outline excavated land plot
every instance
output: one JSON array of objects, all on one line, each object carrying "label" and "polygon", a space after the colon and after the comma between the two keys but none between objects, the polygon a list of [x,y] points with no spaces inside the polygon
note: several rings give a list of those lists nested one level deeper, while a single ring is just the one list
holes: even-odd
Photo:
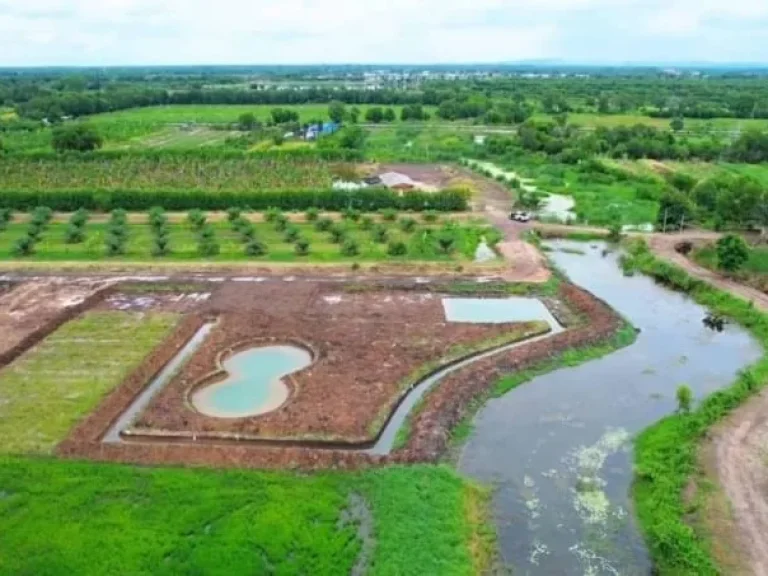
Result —
[{"label": "excavated land plot", "polygon": [[106,280],[93,280],[59,279],[51,278],[21,282],[14,284],[3,283],[0,293],[0,366],[8,363],[65,322],[92,306],[104,297],[111,283]]},{"label": "excavated land plot", "polygon": [[[119,443],[103,443],[102,438],[107,429],[128,407],[149,381],[178,351],[208,319],[244,305],[256,319],[261,314],[267,316],[290,304],[284,315],[312,308],[309,304],[320,302],[312,319],[318,324],[330,318],[324,310],[338,306],[337,296],[350,297],[339,290],[301,291],[304,297],[298,298],[282,285],[266,299],[257,291],[246,290],[241,286],[223,284],[214,294],[201,312],[188,315],[164,345],[155,350],[139,368],[58,446],[57,453],[63,457],[144,464],[259,468],[318,469],[356,469],[385,464],[413,462],[434,462],[446,451],[451,430],[466,414],[475,399],[485,394],[503,374],[525,369],[566,349],[594,344],[609,339],[623,323],[610,308],[587,292],[568,284],[561,285],[559,297],[579,319],[579,323],[552,337],[503,352],[462,369],[448,377],[428,393],[413,418],[412,433],[406,445],[387,456],[375,456],[358,449],[330,444],[324,447],[308,445],[280,445],[273,443],[228,442],[223,440],[201,441],[177,439],[140,439]],[[190,362],[177,378],[177,387],[196,363],[214,358],[202,355]],[[366,299],[356,294],[345,313],[352,317],[355,306],[362,306]],[[419,318],[414,307],[400,313],[407,321]],[[376,292],[385,299],[403,294]],[[383,301],[378,313],[388,314]],[[400,338],[407,332],[401,329],[396,336]],[[355,424],[354,430],[364,429],[364,425]],[[356,404],[349,404],[348,408],[356,410]]]},{"label": "excavated land plot", "polygon": [[[491,325],[446,323],[440,296],[433,294],[386,292],[351,294],[318,283],[250,284],[223,284],[215,293],[206,307],[206,315],[217,316],[218,322],[201,347],[183,369],[154,399],[132,428],[132,434],[181,435],[192,437],[243,437],[251,439],[332,442],[346,444],[363,444],[372,442],[405,391],[419,379],[414,373],[426,364],[442,364],[488,342],[516,334],[532,334],[542,331],[535,323],[523,323]],[[206,416],[194,410],[187,399],[201,385],[217,380],[213,374],[221,372],[219,359],[228,352],[267,344],[297,344],[313,352],[314,360],[310,366],[284,379],[292,391],[289,400],[278,410],[255,417],[228,419]]]}]

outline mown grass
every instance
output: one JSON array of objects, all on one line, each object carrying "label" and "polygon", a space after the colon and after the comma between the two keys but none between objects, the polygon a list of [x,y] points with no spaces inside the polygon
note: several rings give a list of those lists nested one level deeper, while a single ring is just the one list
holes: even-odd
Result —
[{"label": "mown grass", "polygon": [[[0,260],[11,260],[35,262],[125,262],[151,261],[155,263],[187,261],[228,262],[243,262],[247,261],[308,263],[401,261],[473,262],[476,249],[483,237],[492,242],[498,239],[498,234],[489,226],[479,221],[456,224],[450,229],[455,240],[450,253],[439,250],[435,236],[440,234],[441,224],[419,224],[410,232],[403,231],[397,222],[388,224],[388,243],[377,243],[371,231],[362,229],[361,224],[350,222],[337,224],[345,229],[347,238],[355,240],[358,246],[358,254],[342,254],[343,242],[333,243],[330,232],[320,232],[310,223],[289,224],[299,230],[299,236],[309,240],[309,254],[299,256],[294,243],[286,241],[285,233],[276,230],[274,225],[265,222],[253,224],[255,236],[266,244],[267,253],[259,256],[248,256],[242,237],[226,222],[211,222],[214,237],[220,248],[218,256],[200,256],[198,234],[185,222],[169,223],[170,254],[159,257],[152,256],[154,240],[152,229],[148,224],[129,223],[125,252],[117,256],[108,256],[106,243],[109,227],[107,223],[94,221],[85,225],[85,240],[78,244],[66,244],[65,239],[67,224],[55,222],[48,226],[32,254],[23,257],[15,255],[14,248],[18,240],[26,235],[27,223],[13,222],[0,232]],[[389,241],[405,243],[406,254],[395,256],[389,254]]]},{"label": "mown grass", "polygon": [[[723,573],[713,557],[708,535],[686,523],[686,518],[691,511],[683,493],[693,475],[698,472],[697,457],[700,443],[709,429],[768,383],[768,356],[764,356],[760,361],[742,372],[732,385],[707,397],[690,413],[678,413],[668,417],[641,433],[635,444],[635,461],[636,469],[633,493],[637,515],[655,564],[656,573],[702,575]],[[624,262],[625,269],[640,271],[675,289],[688,293],[701,305],[744,326],[768,350],[768,316],[747,302],[715,288],[667,262],[656,259],[643,241],[634,241]]]},{"label": "mown grass", "polygon": [[367,574],[374,576],[438,574],[449,576],[469,576],[482,561],[492,537],[487,531],[475,490],[448,468],[421,466],[385,469],[347,475],[330,473],[302,476],[287,473],[138,468],[106,464],[79,463],[36,458],[2,457],[0,465],[0,574],[126,574],[137,575],[203,574],[232,576],[249,574],[322,575],[350,574],[361,548],[356,526],[339,521],[352,492],[363,498],[373,514],[375,540]]},{"label": "mown grass", "polygon": [[48,453],[65,437],[73,425],[97,405],[104,395],[120,383],[170,332],[178,317],[172,314],[143,314],[119,312],[90,312],[62,326],[40,344],[0,371],[0,452],[15,453]]}]

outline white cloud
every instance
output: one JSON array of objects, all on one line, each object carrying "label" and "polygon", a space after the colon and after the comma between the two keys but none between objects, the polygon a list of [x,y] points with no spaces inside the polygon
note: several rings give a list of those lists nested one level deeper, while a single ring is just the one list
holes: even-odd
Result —
[{"label": "white cloud", "polygon": [[[600,60],[625,43],[625,29],[651,43],[667,36],[685,36],[702,58],[707,58],[714,44],[701,30],[713,18],[750,21],[768,16],[768,0],[531,0],[215,0],[0,0],[0,65],[188,63],[253,63],[505,61],[541,58],[566,58],[583,53],[584,37],[590,46],[602,38],[605,44],[591,48],[587,58]],[[639,50],[632,58],[643,60],[642,43],[638,43]]]}]

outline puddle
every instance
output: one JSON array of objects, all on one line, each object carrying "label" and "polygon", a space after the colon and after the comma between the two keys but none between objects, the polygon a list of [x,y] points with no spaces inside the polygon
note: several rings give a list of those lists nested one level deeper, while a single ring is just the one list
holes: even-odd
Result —
[{"label": "puddle", "polygon": [[281,379],[308,366],[313,362],[312,356],[307,350],[294,346],[281,345],[252,348],[232,354],[223,361],[222,367],[228,373],[225,379],[197,390],[191,397],[192,404],[197,410],[205,415],[222,418],[243,418],[274,411],[285,403],[291,393],[288,387]]},{"label": "puddle", "polygon": [[507,298],[442,298],[446,321],[457,323],[499,323],[522,322],[540,320],[549,323],[553,328],[559,325],[549,310],[538,298],[511,297]]},{"label": "puddle", "polygon": [[601,257],[602,245],[579,256],[558,249],[585,249],[583,244],[561,241],[548,244],[558,250],[550,254],[555,264],[575,282],[605,301],[641,330],[634,345],[576,368],[566,368],[544,375],[487,404],[476,417],[475,427],[460,457],[459,468],[471,477],[496,486],[493,508],[502,560],[518,574],[602,574],[646,575],[652,572],[648,555],[631,513],[630,491],[633,459],[631,437],[675,410],[675,390],[681,382],[689,383],[697,400],[732,382],[739,370],[761,358],[761,349],[747,332],[731,324],[721,333],[712,332],[701,323],[707,311],[683,295],[667,290],[642,275],[624,277],[617,263],[618,253]]}]

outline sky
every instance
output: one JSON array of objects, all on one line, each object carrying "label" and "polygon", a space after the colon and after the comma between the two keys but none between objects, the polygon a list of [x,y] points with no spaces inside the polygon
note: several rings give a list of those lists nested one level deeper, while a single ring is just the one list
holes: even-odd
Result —
[{"label": "sky", "polygon": [[0,0],[0,66],[84,66],[193,64],[435,63],[464,63],[560,60],[573,63],[730,62],[768,63],[768,0]]}]

